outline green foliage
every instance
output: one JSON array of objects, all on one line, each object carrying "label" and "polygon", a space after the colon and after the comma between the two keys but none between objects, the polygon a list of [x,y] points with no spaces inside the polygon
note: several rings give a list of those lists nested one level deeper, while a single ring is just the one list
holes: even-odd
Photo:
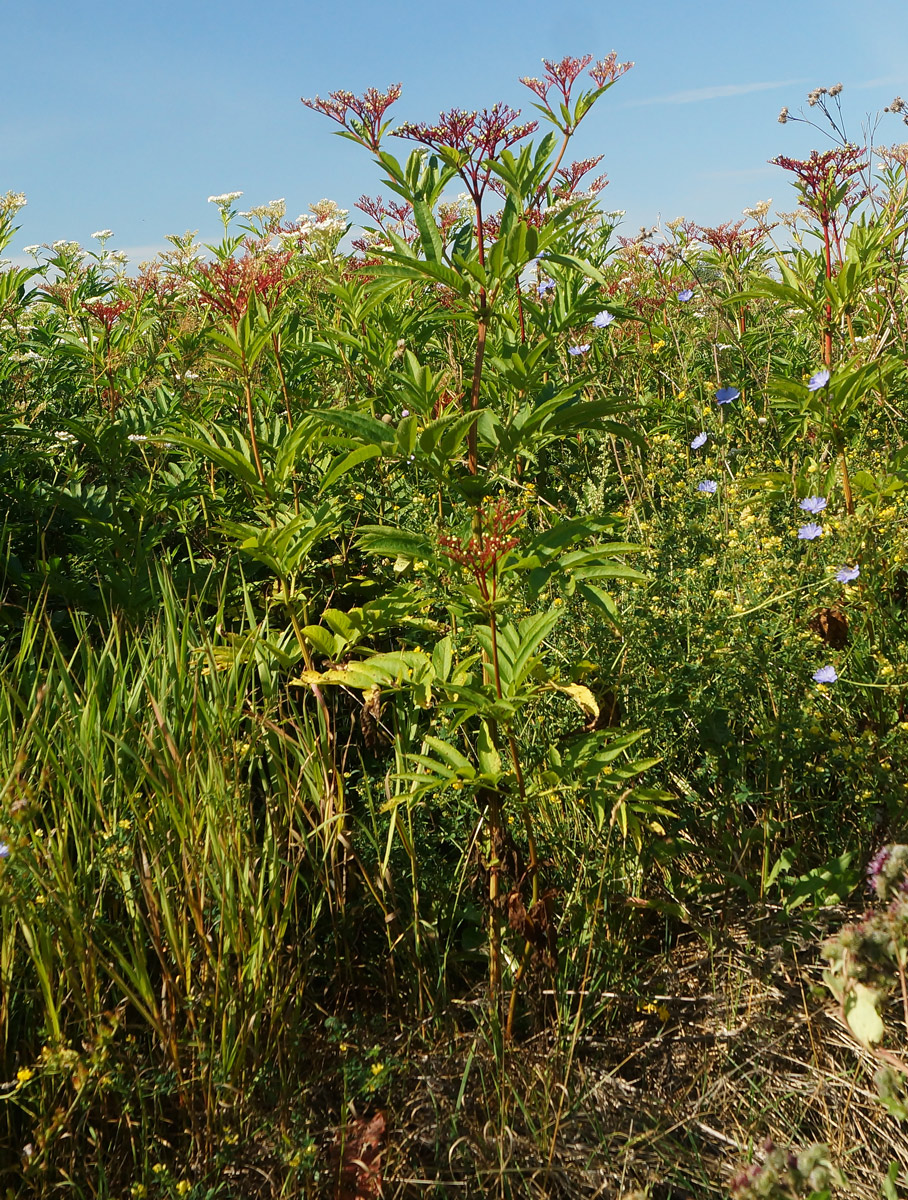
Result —
[{"label": "green foliage", "polygon": [[[338,92],[343,134],[372,151],[395,200],[370,202],[372,226],[358,248],[341,248],[345,214],[323,201],[307,224],[259,209],[237,233],[231,199],[223,199],[224,240],[199,263],[189,234],[134,280],[110,256],[59,243],[38,267],[0,269],[0,466],[4,480],[0,691],[0,1171],[43,1195],[96,1172],[86,1195],[214,1195],[253,1143],[263,1158],[248,1168],[314,1197],[335,1168],[296,1087],[305,1072],[343,1130],[355,1105],[378,1103],[403,1069],[373,1025],[487,1035],[499,1064],[528,1031],[598,1020],[601,994],[620,995],[659,938],[725,923],[731,905],[774,906],[794,922],[853,898],[878,831],[903,824],[908,763],[907,505],[904,165],[892,164],[873,203],[845,205],[822,253],[773,246],[765,221],[714,230],[674,222],[666,242],[613,243],[614,217],[602,216],[563,157],[575,129],[627,65],[596,64],[593,89],[573,88],[586,63],[570,59],[564,103],[529,81],[552,131],[531,142],[518,126],[486,145],[482,128],[403,127],[422,146],[400,161],[386,149],[388,96],[356,109]],[[890,910],[835,957],[826,978],[866,1053],[889,1053],[893,981],[905,982],[902,914]],[[837,1177],[819,1148],[744,1181],[785,1195],[831,1196]],[[147,1146],[166,1137],[202,1171],[150,1159]],[[903,1084],[886,1077],[879,1096],[896,1118],[908,1113]],[[19,196],[0,197],[0,248],[11,240]],[[810,512],[823,536],[798,536]]]}]

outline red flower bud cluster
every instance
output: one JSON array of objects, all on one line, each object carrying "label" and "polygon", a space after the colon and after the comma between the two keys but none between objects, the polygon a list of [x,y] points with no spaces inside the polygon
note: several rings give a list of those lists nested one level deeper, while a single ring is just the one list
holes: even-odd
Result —
[{"label": "red flower bud cluster", "polygon": [[766,231],[763,227],[745,228],[745,221],[741,220],[735,222],[725,222],[716,227],[697,226],[696,231],[697,238],[708,245],[719,254],[736,254],[750,251],[764,238]]},{"label": "red flower bud cluster", "polygon": [[634,67],[634,61],[618,62],[616,52],[612,51],[606,58],[596,63],[590,70],[589,74],[599,87],[604,87],[614,82]]},{"label": "red flower bud cluster", "polygon": [[395,130],[395,136],[419,142],[436,151],[449,150],[457,151],[462,158],[458,171],[475,202],[481,200],[489,180],[489,162],[501,152],[527,136],[538,128],[538,121],[516,123],[521,111],[498,102],[493,108],[470,112],[456,108],[440,115],[438,122],[434,124],[407,122]]},{"label": "red flower bud cluster", "polygon": [[232,257],[199,266],[200,297],[211,307],[227,316],[235,329],[247,310],[253,293],[267,303],[273,303],[280,295],[287,282],[285,270],[292,256],[292,251],[269,251],[260,256],[248,253],[241,260]]},{"label": "red flower bud cluster", "polygon": [[374,222],[386,234],[389,228],[398,236],[411,243],[418,237],[418,231],[413,216],[412,205],[406,201],[386,201],[381,197],[370,197],[363,194],[356,202],[355,206]]},{"label": "red flower bud cluster", "polygon": [[798,179],[797,189],[801,194],[803,206],[825,225],[830,223],[840,205],[851,205],[867,194],[866,189],[860,191],[858,179],[853,178],[868,167],[864,149],[851,143],[822,152],[813,150],[808,160],[799,160],[780,155],[769,162],[794,173]]},{"label": "red flower bud cluster", "polygon": [[[553,190],[555,196],[561,198],[573,195],[584,176],[594,169],[602,159],[604,155],[598,155],[583,160],[575,161],[567,167],[561,168],[557,173]],[[591,182],[587,190],[595,195],[608,184],[607,176],[601,175]]]},{"label": "red flower bud cluster", "polygon": [[484,600],[494,600],[499,566],[502,559],[519,544],[519,538],[506,536],[524,514],[525,510],[511,510],[507,500],[502,498],[494,508],[480,508],[479,513],[479,531],[466,541],[452,536],[442,535],[439,539],[440,550],[474,576]]},{"label": "red flower bud cluster", "polygon": [[133,291],[139,299],[144,300],[151,295],[160,304],[175,294],[180,286],[180,279],[174,274],[163,274],[158,263],[145,265],[134,280],[126,281],[126,285]]},{"label": "red flower bud cluster", "polygon": [[[537,95],[545,106],[551,111],[551,105],[548,98],[549,92],[554,88],[560,95],[559,104],[569,105],[574,84],[581,73],[592,60],[592,54],[579,57],[567,56],[558,62],[543,59],[544,79],[540,80],[534,77],[521,77],[520,81]],[[614,50],[604,59],[598,62],[590,69],[589,75],[600,89],[614,82],[634,66],[633,62],[618,63]]]},{"label": "red flower bud cluster", "polygon": [[130,308],[129,302],[124,300],[118,300],[111,303],[96,301],[83,303],[83,308],[101,324],[102,324],[109,336],[113,326],[121,315]]},{"label": "red flower bud cluster", "polygon": [[382,133],[384,128],[383,119],[387,110],[402,94],[402,85],[398,83],[391,86],[383,93],[374,88],[368,88],[360,98],[345,89],[330,93],[326,100],[317,95],[312,99],[301,98],[301,102],[308,107],[329,117],[341,125],[356,139],[373,151],[378,152]]},{"label": "red flower bud cluster", "polygon": [[533,77],[520,77],[519,81],[529,88],[542,100],[543,104],[548,104],[548,93],[553,86],[559,91],[564,104],[569,104],[572,87],[579,75],[592,60],[592,54],[587,54],[579,58],[568,56],[556,63],[549,60],[543,59],[545,70],[545,79],[541,81]]}]

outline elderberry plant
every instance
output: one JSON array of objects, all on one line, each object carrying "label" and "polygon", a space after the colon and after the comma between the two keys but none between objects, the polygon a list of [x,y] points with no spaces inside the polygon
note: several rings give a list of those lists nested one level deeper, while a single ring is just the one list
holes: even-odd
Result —
[{"label": "elderberry plant", "polygon": [[[348,437],[352,456],[417,462],[438,488],[438,521],[433,536],[387,525],[361,527],[358,541],[364,552],[416,564],[461,622],[461,638],[444,637],[422,661],[407,651],[362,657],[327,672],[306,671],[299,682],[318,687],[355,681],[366,688],[402,689],[425,704],[433,690],[452,719],[466,754],[455,743],[428,736],[400,778],[400,802],[413,806],[457,783],[469,786],[483,817],[488,878],[490,988],[495,1008],[501,1010],[504,982],[501,941],[504,918],[525,944],[513,982],[505,1033],[512,1032],[518,984],[533,951],[554,965],[552,921],[544,907],[532,817],[532,795],[548,787],[542,776],[569,776],[591,787],[604,762],[617,758],[636,737],[608,740],[595,727],[599,709],[589,689],[561,683],[558,672],[544,663],[543,644],[562,614],[551,598],[556,591],[575,592],[616,621],[616,608],[601,582],[643,578],[621,560],[636,547],[596,539],[610,524],[580,518],[534,532],[521,525],[523,514],[507,495],[523,491],[525,475],[544,448],[570,437],[638,439],[630,427],[616,420],[626,402],[593,396],[584,372],[551,378],[552,352],[580,356],[571,331],[601,322],[602,265],[576,253],[579,229],[589,225],[601,177],[584,192],[579,185],[600,159],[562,165],[570,140],[595,102],[631,67],[613,54],[590,68],[591,56],[544,63],[544,79],[523,78],[544,120],[557,129],[531,144],[538,121],[520,121],[520,111],[502,102],[480,112],[451,108],[434,122],[403,122],[393,136],[419,144],[403,163],[386,149],[391,107],[401,96],[400,85],[357,97],[343,90],[302,102],[341,125],[340,134],[372,152],[396,200],[363,198],[359,205],[375,222],[364,245],[369,257],[365,294],[435,297],[440,318],[459,331],[459,359],[436,373],[407,349],[397,377],[406,389],[407,411],[398,423],[347,409],[319,413],[319,420]],[[543,696],[555,690],[574,699],[591,720],[584,751],[527,764],[519,732]],[[626,829],[661,798],[627,789],[611,803],[595,802]],[[518,868],[508,829],[510,808],[517,808],[526,836],[527,866]],[[368,357],[367,334],[351,322],[344,340]],[[545,303],[543,281],[527,282],[527,272],[544,262],[554,302]],[[615,771],[609,788],[629,779],[648,764],[633,764]],[[302,637],[326,648],[331,639],[306,626]],[[445,189],[455,183],[464,189],[462,203],[446,200]],[[519,621],[505,618],[522,601],[531,614]],[[511,884],[507,898],[501,892],[507,861]],[[614,305],[609,320],[629,315]],[[587,68],[592,87],[578,82]]]}]

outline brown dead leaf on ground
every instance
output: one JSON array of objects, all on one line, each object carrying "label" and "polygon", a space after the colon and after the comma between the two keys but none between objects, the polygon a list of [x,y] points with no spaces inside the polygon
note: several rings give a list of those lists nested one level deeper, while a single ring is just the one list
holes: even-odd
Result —
[{"label": "brown dead leaf on ground", "polygon": [[336,1200],[379,1200],[382,1194],[381,1160],[386,1127],[384,1114],[380,1112],[370,1119],[357,1117],[343,1131],[338,1133],[333,1156],[337,1169],[337,1183],[334,1195]]},{"label": "brown dead leaf on ground", "polygon": [[809,628],[819,636],[824,643],[833,649],[841,649],[847,644],[849,636],[849,628],[847,619],[840,609],[824,608],[817,611],[809,622]]}]

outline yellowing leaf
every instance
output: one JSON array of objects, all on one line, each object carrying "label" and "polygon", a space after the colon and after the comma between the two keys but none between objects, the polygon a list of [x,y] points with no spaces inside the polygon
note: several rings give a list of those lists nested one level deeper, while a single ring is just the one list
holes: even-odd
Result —
[{"label": "yellowing leaf", "polygon": [[320,672],[312,670],[306,670],[296,678],[290,681],[290,685],[305,686],[313,684],[318,684],[322,682],[322,676]]},{"label": "yellowing leaf", "polygon": [[558,691],[570,697],[583,711],[589,718],[598,719],[600,712],[599,707],[595,697],[591,690],[583,685],[575,684],[568,685],[554,685]]},{"label": "yellowing leaf", "polygon": [[884,1033],[884,1025],[877,1009],[877,992],[858,982],[845,996],[844,1005],[845,1018],[853,1034],[862,1045],[869,1048],[872,1044],[881,1040]]}]

